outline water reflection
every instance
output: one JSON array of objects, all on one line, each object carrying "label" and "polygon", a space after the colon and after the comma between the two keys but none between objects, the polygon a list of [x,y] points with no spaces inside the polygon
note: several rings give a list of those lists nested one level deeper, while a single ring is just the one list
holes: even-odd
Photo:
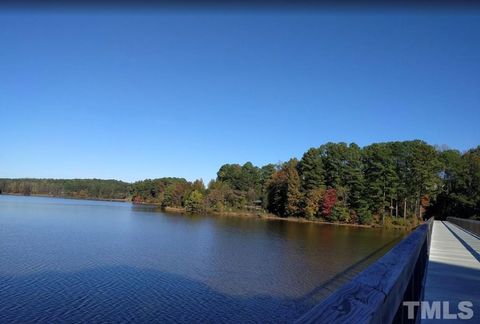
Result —
[{"label": "water reflection", "polygon": [[[20,305],[29,294],[36,295],[40,308],[25,309],[26,314],[50,307],[52,293],[68,296],[68,291],[78,289],[77,285],[83,285],[82,291],[90,306],[85,312],[101,309],[115,321],[119,312],[125,316],[143,316],[142,307],[164,307],[161,317],[167,320],[180,316],[170,302],[175,299],[188,315],[185,319],[211,319],[214,313],[220,318],[229,318],[262,321],[276,318],[273,312],[290,319],[300,314],[321,296],[322,287],[338,282],[338,274],[356,263],[364,264],[363,259],[375,251],[379,252],[370,259],[380,256],[382,248],[401,236],[401,232],[250,218],[166,214],[154,206],[109,202],[98,202],[45,198],[0,196],[0,285],[1,297]],[[77,299],[65,298],[54,311],[64,314],[73,314]],[[135,307],[127,307],[128,315],[121,310],[126,306],[121,302],[113,302],[119,295],[130,298]],[[231,310],[243,309],[238,315],[232,315]],[[15,295],[14,291],[23,291],[25,295]],[[102,297],[97,299],[98,290],[102,292]],[[143,288],[136,291],[137,284]],[[59,284],[55,277],[62,278]]]}]

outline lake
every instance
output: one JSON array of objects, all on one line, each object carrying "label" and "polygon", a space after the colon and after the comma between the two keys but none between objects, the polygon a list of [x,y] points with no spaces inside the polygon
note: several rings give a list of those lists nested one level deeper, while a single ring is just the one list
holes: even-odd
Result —
[{"label": "lake", "polygon": [[352,273],[372,262],[399,240],[404,233],[399,231],[248,218],[211,216],[188,216],[164,213],[151,206],[137,206],[130,203],[0,195],[0,322],[141,322],[146,323],[172,321],[181,322],[290,322],[299,317],[328,294],[328,287],[334,287],[347,280]]}]

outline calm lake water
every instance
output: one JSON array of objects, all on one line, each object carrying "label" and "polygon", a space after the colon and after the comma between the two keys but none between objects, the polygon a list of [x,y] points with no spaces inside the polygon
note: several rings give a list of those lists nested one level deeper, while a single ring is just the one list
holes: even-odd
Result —
[{"label": "calm lake water", "polygon": [[[161,212],[152,207],[137,206],[127,203],[0,195],[0,322],[57,322],[166,322],[290,322],[300,316],[321,299],[322,286],[335,280],[344,270],[385,246],[393,244],[403,233],[394,231],[247,218],[172,215]],[[378,252],[366,262],[371,262],[383,252]]]}]

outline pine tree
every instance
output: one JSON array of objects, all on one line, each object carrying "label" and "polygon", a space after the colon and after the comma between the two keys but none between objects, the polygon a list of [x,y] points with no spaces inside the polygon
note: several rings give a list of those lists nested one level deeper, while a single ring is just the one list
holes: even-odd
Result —
[{"label": "pine tree", "polygon": [[301,179],[301,190],[305,193],[318,188],[324,184],[324,171],[322,158],[319,149],[314,148],[310,148],[303,156],[298,165],[299,174]]}]

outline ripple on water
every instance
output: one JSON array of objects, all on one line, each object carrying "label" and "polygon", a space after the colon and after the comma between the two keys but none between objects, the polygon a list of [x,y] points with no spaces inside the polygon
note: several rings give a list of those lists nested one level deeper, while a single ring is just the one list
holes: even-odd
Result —
[{"label": "ripple on water", "polygon": [[[44,322],[140,322],[147,323],[173,321],[178,322],[290,322],[304,313],[325,294],[323,288],[330,289],[343,280],[337,275],[355,263],[363,266],[369,263],[361,260],[397,237],[402,233],[376,230],[240,218],[169,215],[154,209],[136,208],[124,203],[71,201],[64,199],[0,196],[0,322]],[[355,272],[351,268],[348,276]]]}]

